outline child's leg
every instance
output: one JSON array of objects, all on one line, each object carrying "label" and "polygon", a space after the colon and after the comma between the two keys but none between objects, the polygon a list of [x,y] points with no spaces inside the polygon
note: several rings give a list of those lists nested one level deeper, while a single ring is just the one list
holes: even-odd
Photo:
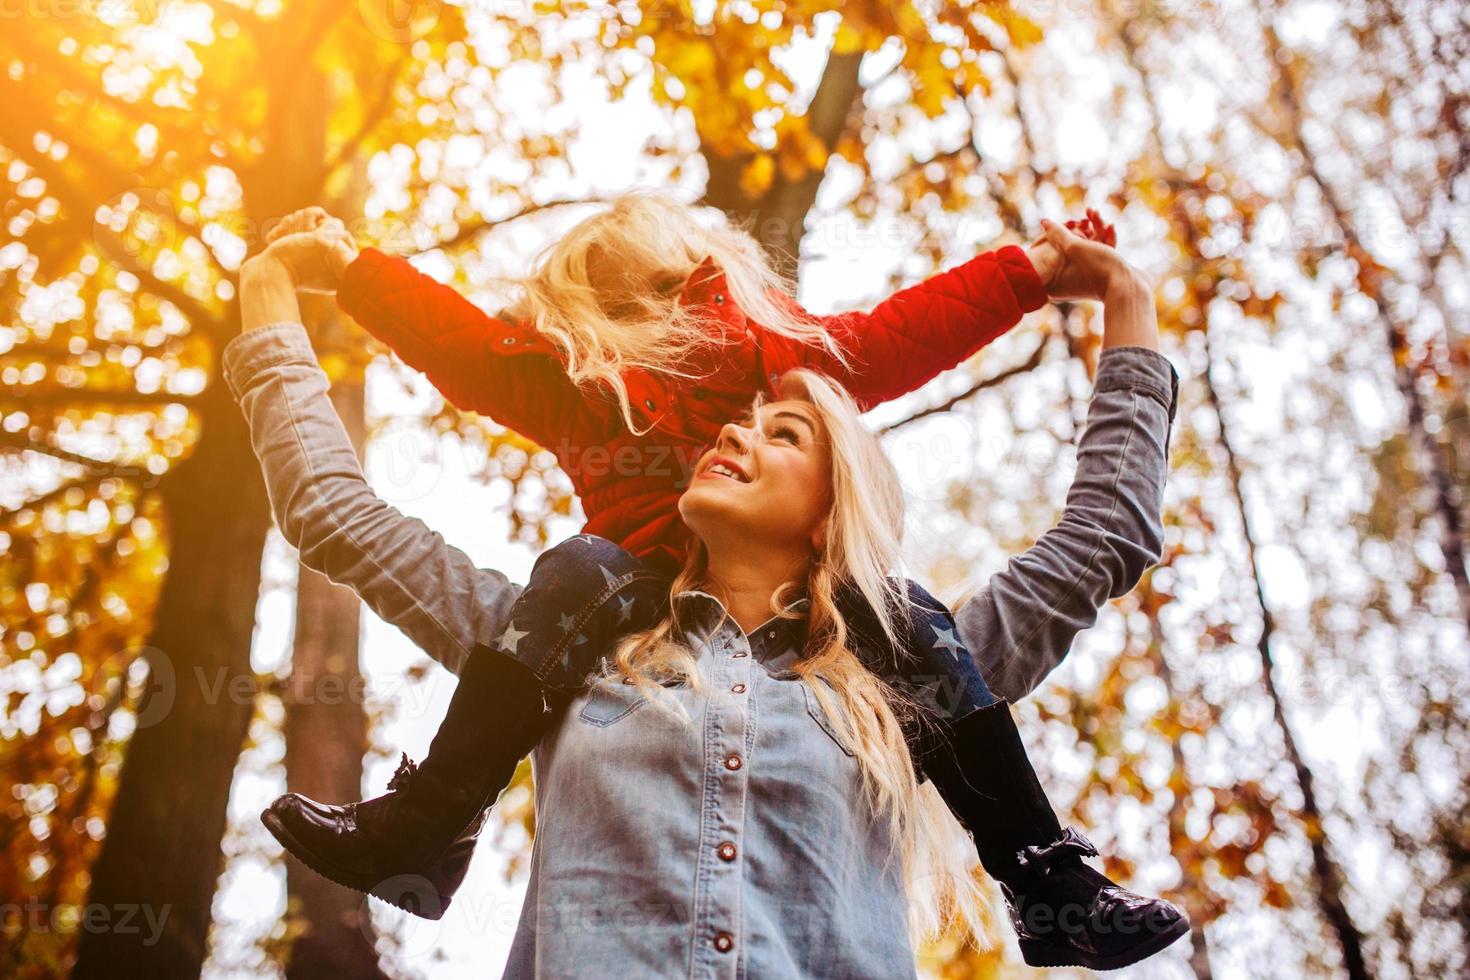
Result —
[{"label": "child's leg", "polygon": [[922,759],[928,745],[943,735],[943,726],[997,700],[980,674],[972,657],[958,639],[956,623],[947,607],[911,578],[907,583],[908,606],[892,614],[898,646],[887,643],[872,608],[856,590],[844,589],[837,595],[837,605],[851,634],[849,644],[867,667],[923,707],[926,718],[909,720],[907,735],[917,771],[922,779]]},{"label": "child's leg", "polygon": [[508,631],[502,638],[501,651],[527,667],[545,689],[549,708],[574,698],[618,637],[654,625],[667,609],[670,579],[614,542],[595,535],[579,534],[538,556],[527,586],[510,610]]},{"label": "child's leg", "polygon": [[652,624],[667,606],[669,581],[610,540],[580,534],[538,556],[529,583],[512,607],[496,646],[478,645],[466,663],[445,716],[422,763],[416,766],[405,758],[384,796],[342,807],[323,805],[296,794],[284,794],[263,815],[263,820],[285,847],[319,873],[425,917],[440,918],[463,877],[487,810],[509,783],[518,765],[558,716],[553,709],[570,700],[618,635]]},{"label": "child's leg", "polygon": [[916,696],[931,711],[933,724],[920,727],[910,742],[917,770],[931,780],[955,815],[973,836],[982,865],[1001,885],[1026,963],[1037,966],[1079,966],[1109,970],[1142,960],[1188,932],[1188,918],[1173,904],[1126,891],[1080,860],[1098,854],[1093,845],[1071,828],[1063,830],[1031,765],[1007,702],[995,699],[982,680],[968,651],[958,642],[949,610],[911,581],[911,607],[896,623],[904,649],[896,651],[880,640],[871,608],[847,595],[838,607],[856,623],[858,655],[877,673]]}]

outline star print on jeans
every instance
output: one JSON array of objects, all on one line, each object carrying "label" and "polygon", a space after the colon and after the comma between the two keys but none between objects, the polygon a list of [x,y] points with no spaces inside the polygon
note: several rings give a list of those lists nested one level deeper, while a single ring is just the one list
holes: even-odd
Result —
[{"label": "star print on jeans", "polygon": [[619,623],[627,622],[631,616],[636,599],[619,597],[618,600],[620,607],[619,615],[617,621]]},{"label": "star print on jeans", "polygon": [[517,647],[519,640],[528,635],[530,631],[520,631],[515,629],[512,621],[497,641],[499,647],[514,656],[517,654]]},{"label": "star print on jeans", "polygon": [[954,635],[951,629],[941,629],[937,626],[930,624],[937,637],[933,645],[933,649],[945,648],[955,660],[959,660],[959,650],[961,645]]}]

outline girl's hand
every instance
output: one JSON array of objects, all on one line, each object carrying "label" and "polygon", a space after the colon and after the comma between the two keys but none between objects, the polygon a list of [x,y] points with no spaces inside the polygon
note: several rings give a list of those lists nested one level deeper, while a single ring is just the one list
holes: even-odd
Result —
[{"label": "girl's hand", "polygon": [[[1046,285],[1049,299],[1062,300],[1077,298],[1057,291],[1056,284],[1058,275],[1064,264],[1062,255],[1044,232],[1031,242],[1027,250],[1036,271]],[[1088,208],[1085,218],[1066,221],[1066,227],[1083,238],[1110,247],[1116,245],[1116,231],[1111,225],[1103,222],[1095,210]]]},{"label": "girl's hand", "polygon": [[1110,226],[1104,225],[1093,210],[1089,209],[1087,218],[1080,222],[1068,222],[1066,229],[1042,218],[1043,235],[1036,239],[1031,254],[1050,298],[1054,300],[1104,300],[1111,281],[1131,270],[1112,246],[1117,237]]},{"label": "girl's hand", "polygon": [[340,220],[329,216],[320,208],[309,208],[292,214],[278,223],[267,235],[269,245],[262,255],[270,256],[288,269],[298,291],[314,293],[335,293],[348,265],[358,256],[356,241]]}]

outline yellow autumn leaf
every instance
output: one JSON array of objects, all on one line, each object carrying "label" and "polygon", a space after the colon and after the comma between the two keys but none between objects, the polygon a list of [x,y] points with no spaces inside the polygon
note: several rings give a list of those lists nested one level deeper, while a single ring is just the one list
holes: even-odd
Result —
[{"label": "yellow autumn leaf", "polygon": [[1003,23],[1011,42],[1018,47],[1029,46],[1042,40],[1043,33],[1040,27],[1033,21],[1021,15],[1012,13],[1004,17]]},{"label": "yellow autumn leaf", "polygon": [[848,20],[844,19],[839,24],[833,41],[832,54],[845,54],[865,50],[865,42],[863,33],[853,26]]},{"label": "yellow autumn leaf", "polygon": [[761,153],[752,159],[742,170],[739,181],[740,188],[747,200],[758,200],[770,187],[775,174],[776,162],[770,153]]}]

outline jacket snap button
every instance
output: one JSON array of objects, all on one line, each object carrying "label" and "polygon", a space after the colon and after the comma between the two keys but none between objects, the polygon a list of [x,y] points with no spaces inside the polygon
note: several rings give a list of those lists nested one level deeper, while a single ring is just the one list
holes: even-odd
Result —
[{"label": "jacket snap button", "polygon": [[731,688],[732,692],[739,694],[740,693],[744,693],[746,689],[746,685],[742,683],[737,683]]},{"label": "jacket snap button", "polygon": [[717,852],[720,858],[728,862],[734,860],[737,853],[737,849],[734,843],[729,841],[725,841],[720,844]]},{"label": "jacket snap button", "polygon": [[506,337],[502,341],[503,345],[512,345],[516,342],[514,337]]},{"label": "jacket snap button", "polygon": [[650,398],[646,398],[644,403],[646,407],[650,410],[655,410],[655,402]]},{"label": "jacket snap button", "polygon": [[739,754],[733,753],[725,758],[724,763],[728,770],[739,770],[743,764],[743,762]]},{"label": "jacket snap button", "polygon": [[774,628],[772,628],[767,631],[766,635],[768,639],[774,639],[777,634],[777,630]]},{"label": "jacket snap button", "polygon": [[737,658],[744,657],[748,655],[746,652],[740,651],[742,652],[735,652],[732,656]]},{"label": "jacket snap button", "polygon": [[729,952],[733,947],[734,941],[732,936],[726,932],[720,932],[713,938],[713,944],[716,949],[721,952]]},{"label": "jacket snap button", "polygon": [[725,301],[725,297],[723,293],[718,293],[714,295],[714,300],[716,304],[723,304]]}]

